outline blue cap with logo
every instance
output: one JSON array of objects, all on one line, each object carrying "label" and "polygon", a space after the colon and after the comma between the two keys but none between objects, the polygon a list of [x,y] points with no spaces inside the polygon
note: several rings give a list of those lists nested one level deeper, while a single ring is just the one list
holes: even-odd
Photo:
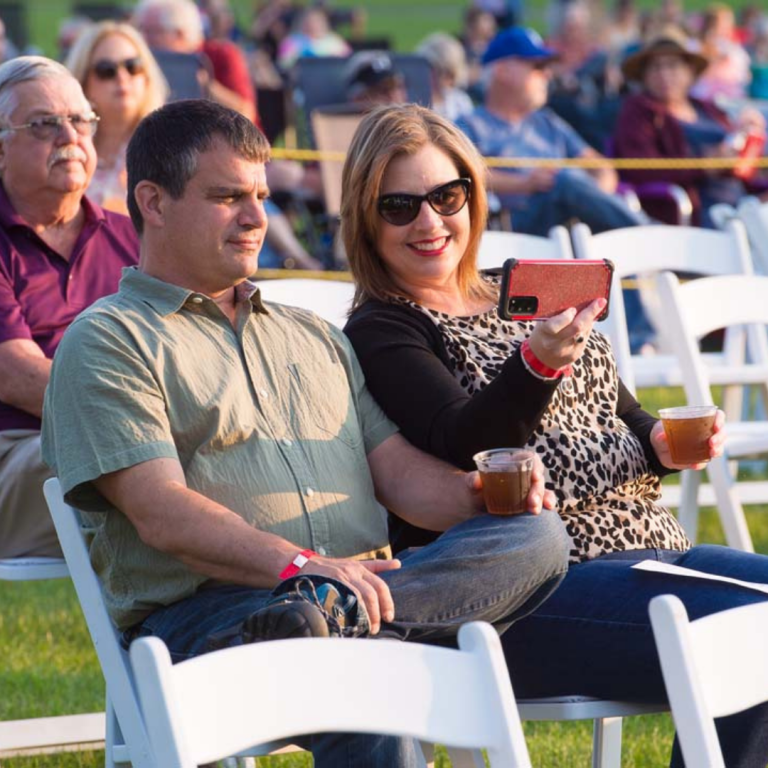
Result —
[{"label": "blue cap with logo", "polygon": [[510,58],[533,59],[537,60],[558,58],[557,52],[544,46],[541,36],[534,30],[522,27],[511,27],[501,31],[491,40],[482,58],[482,64],[488,64],[501,59]]}]

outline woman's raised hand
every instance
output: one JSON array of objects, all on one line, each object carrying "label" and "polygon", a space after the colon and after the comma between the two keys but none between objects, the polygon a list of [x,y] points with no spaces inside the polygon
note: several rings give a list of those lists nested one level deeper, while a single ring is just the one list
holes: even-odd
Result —
[{"label": "woman's raised hand", "polygon": [[603,311],[607,302],[603,297],[595,300],[583,310],[579,312],[573,307],[544,321],[537,321],[535,329],[529,339],[530,349],[537,358],[548,367],[556,369],[564,368],[579,359],[583,353],[585,345],[596,319]]}]

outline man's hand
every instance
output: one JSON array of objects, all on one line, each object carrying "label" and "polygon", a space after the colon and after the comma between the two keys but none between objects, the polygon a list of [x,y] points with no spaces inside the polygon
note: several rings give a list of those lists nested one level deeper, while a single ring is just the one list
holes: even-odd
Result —
[{"label": "man's hand", "polygon": [[[537,515],[541,512],[542,508],[554,509],[556,505],[556,498],[553,492],[545,488],[544,467],[540,457],[534,453],[534,463],[531,478],[531,484],[527,499],[527,512]],[[480,473],[476,471],[467,474],[466,477],[472,491],[479,496],[480,512],[486,512],[482,496],[482,481]]]},{"label": "man's hand", "polygon": [[338,559],[319,556],[314,556],[302,569],[302,573],[310,573],[335,579],[344,583],[352,589],[365,607],[371,625],[371,634],[378,634],[382,620],[389,622],[393,621],[395,616],[395,606],[388,586],[377,574],[382,572],[400,568],[401,564],[398,559],[380,560],[364,560]]},{"label": "man's hand", "polygon": [[[667,468],[681,470],[689,469],[700,470],[706,467],[707,463],[703,462],[691,465],[683,465],[675,464],[672,460],[667,437],[662,423],[659,419],[652,429],[650,435],[651,443],[661,464]],[[718,409],[715,420],[714,431],[709,440],[709,447],[710,459],[718,457],[723,455],[726,433],[724,428],[725,422],[725,414]]]}]

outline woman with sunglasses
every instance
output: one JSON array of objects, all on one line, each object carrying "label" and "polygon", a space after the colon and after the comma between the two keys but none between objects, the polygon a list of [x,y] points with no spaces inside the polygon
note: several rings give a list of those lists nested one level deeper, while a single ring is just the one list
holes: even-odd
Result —
[{"label": "woman with sunglasses", "polygon": [[[659,504],[660,476],[680,467],[673,465],[660,421],[644,411],[619,381],[608,341],[591,327],[605,304],[599,299],[577,314],[575,308],[538,323],[500,320],[497,315],[498,284],[479,275],[475,259],[487,216],[483,161],[472,144],[452,123],[417,105],[379,107],[363,119],[350,146],[343,172],[341,215],[343,240],[357,287],[353,311],[345,329],[358,355],[370,392],[411,443],[466,470],[473,468],[473,453],[490,448],[524,446],[539,454],[571,541],[570,568],[559,588],[537,611],[515,623],[502,639],[516,694],[524,698],[572,694],[631,701],[665,701],[666,695],[648,618],[648,602],[655,594],[674,593],[683,600],[692,618],[766,598],[761,594],[703,581],[642,573],[631,568],[637,560],[654,559],[704,571],[768,584],[768,557],[707,545],[692,547],[674,517]],[[764,767],[768,758],[768,705],[719,722],[719,732],[729,768]],[[395,551],[433,540],[438,534],[413,528],[393,517],[390,527]],[[709,446],[711,458],[723,453],[722,413]],[[672,765],[683,764],[675,748]]]},{"label": "woman with sunglasses", "polygon": [[88,196],[103,207],[127,214],[126,194],[125,151],[128,142],[140,120],[146,115],[163,104],[169,93],[168,84],[140,33],[129,24],[105,21],[88,26],[77,39],[68,56],[66,65],[78,80],[100,119],[94,142],[98,157],[98,166],[88,190]]}]

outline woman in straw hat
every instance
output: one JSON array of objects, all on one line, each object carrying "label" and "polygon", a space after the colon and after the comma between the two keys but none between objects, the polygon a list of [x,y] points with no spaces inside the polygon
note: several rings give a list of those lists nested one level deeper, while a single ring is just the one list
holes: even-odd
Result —
[{"label": "woman in straw hat", "polygon": [[[697,78],[707,67],[707,59],[691,47],[684,33],[675,27],[668,27],[653,37],[637,52],[623,61],[622,70],[626,79],[640,83],[642,90],[626,98],[619,115],[614,138],[614,149],[616,157],[637,158],[666,158],[725,156],[734,155],[740,148],[733,136],[743,138],[748,133],[763,134],[765,120],[754,110],[745,110],[735,123],[711,102],[699,100],[690,96],[690,90]],[[622,179],[634,183],[657,181],[678,184],[687,191],[694,206],[694,221],[711,227],[708,209],[715,203],[736,204],[746,191],[744,181],[730,170],[676,169],[628,169],[621,172]],[[652,215],[664,219],[663,211],[652,211]]]}]

